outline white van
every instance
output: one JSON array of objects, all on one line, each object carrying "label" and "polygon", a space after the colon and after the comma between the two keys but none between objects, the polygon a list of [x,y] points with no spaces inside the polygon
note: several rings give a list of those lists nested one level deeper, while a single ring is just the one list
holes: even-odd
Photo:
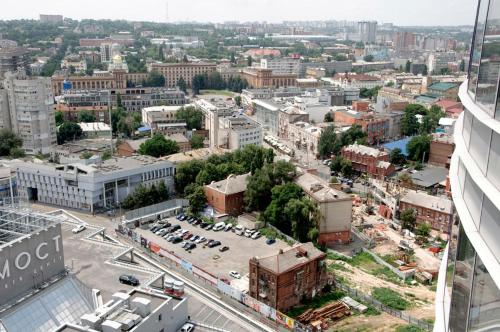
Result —
[{"label": "white van", "polygon": [[250,238],[253,234],[255,231],[255,230],[246,229],[244,234],[245,236]]},{"label": "white van", "polygon": [[224,222],[220,222],[216,224],[215,224],[213,228],[213,231],[219,231],[225,228],[226,224]]},{"label": "white van", "polygon": [[238,224],[235,228],[235,234],[240,235],[240,236],[243,235],[244,231],[245,233],[245,228],[243,226],[239,225]]}]

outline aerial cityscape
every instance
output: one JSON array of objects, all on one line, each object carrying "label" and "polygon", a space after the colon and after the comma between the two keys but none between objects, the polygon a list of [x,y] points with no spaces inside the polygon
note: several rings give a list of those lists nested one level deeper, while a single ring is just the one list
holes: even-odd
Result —
[{"label": "aerial cityscape", "polygon": [[347,2],[319,0],[312,3],[279,0],[145,1],[139,3],[94,1],[72,4],[58,0],[8,0],[0,12],[0,332],[144,332],[239,331],[444,332],[500,331],[500,0],[384,1],[355,0]]}]

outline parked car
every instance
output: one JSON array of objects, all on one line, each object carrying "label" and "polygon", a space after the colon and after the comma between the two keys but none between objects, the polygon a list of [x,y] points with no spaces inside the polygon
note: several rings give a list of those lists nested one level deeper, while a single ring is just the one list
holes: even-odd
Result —
[{"label": "parked car", "polygon": [[219,249],[220,252],[224,252],[230,249],[229,248],[228,246],[224,246],[220,248]]},{"label": "parked car", "polygon": [[273,238],[269,238],[266,240],[266,244],[271,245],[275,243],[277,241]]},{"label": "parked car", "polygon": [[179,219],[180,221],[184,221],[188,218],[187,217],[186,215],[182,215]]},{"label": "parked car", "polygon": [[238,224],[235,228],[235,234],[240,235],[240,236],[244,234],[245,230],[245,228],[243,226],[239,225]]},{"label": "parked car", "polygon": [[185,248],[185,250],[191,250],[196,248],[196,244],[194,243],[189,243],[189,241]]},{"label": "parked car", "polygon": [[179,219],[183,216],[182,212],[181,214],[176,215],[176,219],[179,220],[181,220]]},{"label": "parked car", "polygon": [[172,241],[172,243],[176,244],[177,243],[182,242],[182,238],[180,237],[174,237]]},{"label": "parked car", "polygon": [[169,242],[173,242],[173,239],[177,236],[173,234],[169,234],[166,238],[167,241]]},{"label": "parked car", "polygon": [[150,229],[150,231],[154,233],[162,228],[160,225],[153,225]]},{"label": "parked car", "polygon": [[203,222],[201,219],[197,219],[194,223],[194,225],[198,226],[199,225]]},{"label": "parked car", "polygon": [[241,276],[238,272],[234,271],[230,271],[229,274],[230,276],[234,278],[239,279],[241,278]]},{"label": "parked car", "polygon": [[203,221],[200,225],[200,228],[204,228],[203,229],[208,226],[208,223],[204,222]]},{"label": "parked car", "polygon": [[244,234],[245,236],[250,238],[253,234],[254,234],[255,230],[246,229]]},{"label": "parked car", "polygon": [[194,329],[194,325],[190,323],[187,323],[183,325],[179,331],[182,332],[192,332]]},{"label": "parked car", "polygon": [[194,242],[199,244],[204,242],[208,240],[204,237],[202,236],[200,237]]},{"label": "parked car", "polygon": [[184,241],[180,244],[182,248],[183,248],[190,242],[186,241]]},{"label": "parked car", "polygon": [[212,243],[208,244],[208,247],[211,248],[221,245],[221,242],[216,240],[215,239]]},{"label": "parked car", "polygon": [[194,242],[199,238],[201,237],[198,235],[193,235],[189,240],[189,241]]},{"label": "parked car", "polygon": [[213,227],[213,231],[219,231],[225,228],[226,226],[227,225],[223,222],[220,222],[216,224]]},{"label": "parked car", "polygon": [[229,223],[230,224],[228,224],[224,227],[224,231],[226,232],[232,229],[233,225]]},{"label": "parked car", "polygon": [[209,224],[205,229],[206,230],[211,230],[212,229],[214,225],[213,224]]},{"label": "parked car", "polygon": [[86,226],[82,224],[79,225],[72,229],[72,233],[76,234],[81,232],[85,230],[86,228]]},{"label": "parked car", "polygon": [[253,234],[252,234],[251,238],[253,239],[257,239],[261,237],[260,231],[259,233],[258,231],[256,232]]},{"label": "parked car", "polygon": [[189,232],[186,232],[185,234],[181,236],[184,240],[189,240],[189,239],[193,234]]},{"label": "parked car", "polygon": [[138,286],[140,283],[138,279],[132,275],[121,275],[119,278],[119,282],[123,284],[125,284],[133,286]]}]

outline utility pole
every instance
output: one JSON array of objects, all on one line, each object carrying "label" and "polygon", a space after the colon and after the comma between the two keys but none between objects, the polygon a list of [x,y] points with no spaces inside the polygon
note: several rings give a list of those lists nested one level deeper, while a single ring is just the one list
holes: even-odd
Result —
[{"label": "utility pole", "polygon": [[111,91],[109,91],[108,102],[108,111],[110,127],[110,153],[112,157],[113,155],[113,134],[112,130],[113,128],[111,106]]}]

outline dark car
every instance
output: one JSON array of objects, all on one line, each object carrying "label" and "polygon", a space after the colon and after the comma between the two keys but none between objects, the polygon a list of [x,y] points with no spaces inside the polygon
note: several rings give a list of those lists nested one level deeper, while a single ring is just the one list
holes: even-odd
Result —
[{"label": "dark car", "polygon": [[230,249],[229,248],[228,246],[224,246],[220,248],[219,249],[220,252],[224,252]]},{"label": "dark car", "polygon": [[182,214],[178,214],[176,217],[177,220],[181,220],[179,219],[184,215]]},{"label": "dark car", "polygon": [[155,226],[154,226],[149,230],[154,233],[155,232],[161,229],[162,227],[157,225]]},{"label": "dark car", "polygon": [[208,247],[211,248],[221,245],[221,242],[219,241],[213,241],[212,243],[208,244]]},{"label": "dark car", "polygon": [[188,223],[190,223],[190,224],[194,222],[196,219],[197,218],[191,217],[187,219]]},{"label": "dark car", "polygon": [[182,215],[179,219],[181,221],[183,221],[187,219],[187,216],[186,215]]},{"label": "dark car", "polygon": [[137,286],[140,284],[138,279],[135,277],[131,275],[121,275],[119,278],[119,282],[123,284],[125,284],[133,286]]},{"label": "dark car", "polygon": [[266,240],[266,244],[271,245],[277,241],[273,238],[269,238]]},{"label": "dark car", "polygon": [[194,242],[200,238],[200,236],[198,235],[196,235],[192,237],[189,239],[191,242]]},{"label": "dark car", "polygon": [[202,221],[201,219],[197,219],[194,223],[194,225],[199,225],[203,222]]},{"label": "dark car", "polygon": [[172,225],[174,226],[170,226],[172,227],[172,231],[176,231],[182,228],[181,227],[180,225]]},{"label": "dark car", "polygon": [[209,224],[205,229],[206,230],[211,230],[213,228],[213,224]]},{"label": "dark car", "polygon": [[196,244],[192,243],[188,243],[185,247],[185,250],[191,250],[196,248]]},{"label": "dark car", "polygon": [[200,225],[200,228],[204,228],[203,229],[208,226],[208,223],[204,222],[203,221]]},{"label": "dark car", "polygon": [[172,241],[172,243],[176,244],[177,243],[182,242],[183,239],[182,238],[177,236],[178,237],[174,237]]}]

